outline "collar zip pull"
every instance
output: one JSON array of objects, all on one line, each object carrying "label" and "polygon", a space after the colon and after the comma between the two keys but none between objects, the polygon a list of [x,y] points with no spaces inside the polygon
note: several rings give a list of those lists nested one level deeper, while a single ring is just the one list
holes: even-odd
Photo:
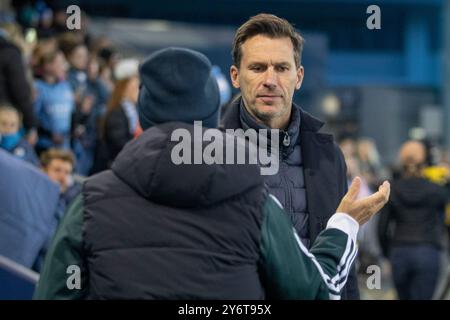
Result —
[{"label": "collar zip pull", "polygon": [[290,140],[291,140],[289,135],[288,132],[284,131],[283,130],[284,135],[283,144],[286,148],[287,147],[290,145]]}]

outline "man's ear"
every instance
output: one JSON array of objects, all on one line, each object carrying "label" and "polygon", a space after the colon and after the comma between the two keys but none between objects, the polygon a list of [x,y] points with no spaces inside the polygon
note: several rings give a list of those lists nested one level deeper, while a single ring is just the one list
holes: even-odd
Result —
[{"label": "man's ear", "polygon": [[297,79],[296,88],[297,90],[301,88],[302,83],[304,76],[304,68],[305,67],[301,66],[297,69]]},{"label": "man's ear", "polygon": [[230,76],[232,84],[234,88],[238,89],[240,88],[239,77],[239,69],[234,65],[233,64],[230,68]]}]

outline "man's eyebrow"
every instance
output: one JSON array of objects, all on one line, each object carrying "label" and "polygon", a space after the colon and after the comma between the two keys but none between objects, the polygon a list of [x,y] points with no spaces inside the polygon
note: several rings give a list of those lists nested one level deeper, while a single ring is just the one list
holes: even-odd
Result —
[{"label": "man's eyebrow", "polygon": [[250,66],[257,65],[267,65],[267,62],[254,61],[252,63],[251,61],[248,65]]},{"label": "man's eyebrow", "polygon": [[281,61],[283,62],[278,62],[274,63],[274,65],[279,66],[291,66],[292,64],[290,62],[286,61]]},{"label": "man's eyebrow", "polygon": [[[292,64],[291,62],[287,61],[279,61],[281,62],[277,62],[273,63],[273,65],[278,66],[291,66]],[[261,65],[265,66],[269,64],[266,62],[258,61],[254,61],[247,64],[250,66],[257,65]]]}]

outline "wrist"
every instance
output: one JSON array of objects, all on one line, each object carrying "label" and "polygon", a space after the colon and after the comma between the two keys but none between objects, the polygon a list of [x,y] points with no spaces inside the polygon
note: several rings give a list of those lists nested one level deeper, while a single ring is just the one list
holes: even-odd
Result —
[{"label": "wrist", "polygon": [[332,215],[327,224],[327,229],[335,228],[340,230],[347,234],[352,240],[356,243],[357,234],[359,230],[359,223],[353,218],[349,215],[345,213],[339,212],[338,212],[333,215]]}]

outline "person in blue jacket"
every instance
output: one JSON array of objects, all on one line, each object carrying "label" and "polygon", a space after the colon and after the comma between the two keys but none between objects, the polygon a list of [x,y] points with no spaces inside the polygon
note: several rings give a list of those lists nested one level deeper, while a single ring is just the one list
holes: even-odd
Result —
[{"label": "person in blue jacket", "polygon": [[37,168],[15,157],[4,150],[0,148],[0,254],[26,267],[39,271],[48,245],[56,229],[59,219],[57,215],[57,208],[59,196],[59,187]]},{"label": "person in blue jacket", "polygon": [[72,126],[72,115],[75,110],[75,101],[74,94],[70,85],[66,79],[66,61],[61,51],[57,51],[44,54],[40,59],[39,64],[42,70],[42,78],[35,81],[35,85],[37,96],[34,105],[34,110],[39,122],[38,128],[39,138],[36,147],[39,153],[53,147],[63,149],[70,149],[70,142]]}]

